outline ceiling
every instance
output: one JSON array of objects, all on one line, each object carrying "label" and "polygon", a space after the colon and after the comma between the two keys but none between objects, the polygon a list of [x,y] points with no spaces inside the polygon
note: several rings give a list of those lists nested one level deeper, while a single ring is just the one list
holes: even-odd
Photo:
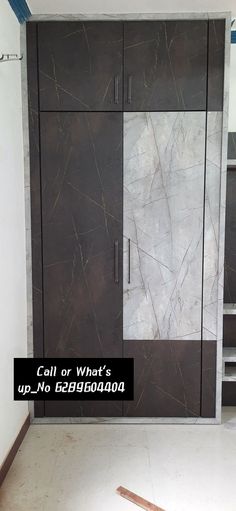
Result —
[{"label": "ceiling", "polygon": [[159,0],[129,0],[129,2],[126,0],[27,0],[30,9],[33,14],[54,14],[85,13],[128,13],[143,12],[141,13],[162,12],[211,12],[232,11],[232,16],[236,16],[236,0]]}]

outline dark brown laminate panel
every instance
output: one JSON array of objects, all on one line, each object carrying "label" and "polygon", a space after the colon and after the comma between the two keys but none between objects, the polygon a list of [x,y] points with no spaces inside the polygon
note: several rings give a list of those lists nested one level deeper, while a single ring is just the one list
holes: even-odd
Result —
[{"label": "dark brown laminate panel", "polygon": [[98,110],[103,111],[117,111],[122,110],[122,66],[123,44],[123,24],[118,22],[42,22],[38,24],[39,66],[40,104],[41,110],[80,111]]},{"label": "dark brown laminate panel", "polygon": [[125,57],[124,66],[124,111],[145,111],[206,110],[207,49],[207,21],[142,21],[140,22],[128,22],[124,24],[124,53]]},{"label": "dark brown laminate panel", "polygon": [[[45,357],[122,357],[122,113],[41,113],[41,147],[43,232],[44,278],[44,335]],[[121,403],[77,403],[77,410],[74,403],[60,404],[47,402],[46,407],[46,415],[121,415]],[[115,239],[119,244],[119,282],[115,284],[114,271],[115,267],[114,248]]]},{"label": "dark brown laminate panel", "polygon": [[209,23],[208,64],[208,111],[221,111],[223,108],[223,100],[224,78],[224,62],[225,40],[225,20],[219,20],[210,20]]},{"label": "dark brown laminate panel", "polygon": [[236,161],[236,132],[229,132],[228,135],[228,159],[235,159]]},{"label": "dark brown laminate panel", "polygon": [[225,255],[224,278],[224,303],[236,303],[236,199],[235,201],[236,193],[236,170],[229,170],[228,168],[227,175],[226,209],[225,246]]},{"label": "dark brown laminate panel", "polygon": [[135,398],[133,402],[129,401],[124,403],[124,416],[151,417],[198,417],[200,414],[200,386],[201,364],[201,341],[166,341],[124,341],[124,357],[134,357],[134,390]]},{"label": "dark brown laminate panel", "polygon": [[222,405],[225,406],[236,406],[236,382],[223,382],[222,391]]},{"label": "dark brown laminate panel", "polygon": [[202,372],[201,405],[201,416],[205,418],[215,418],[216,401],[216,355],[217,345],[216,341],[202,341]]},{"label": "dark brown laminate panel", "polygon": [[236,347],[236,315],[224,315],[223,320],[223,331],[224,347]]},{"label": "dark brown laminate panel", "polygon": [[120,417],[122,414],[121,404],[120,401],[45,401],[45,416],[50,417]]},{"label": "dark brown laminate panel", "polygon": [[[40,174],[40,157],[39,134],[38,94],[37,54],[37,23],[31,22],[27,24],[27,66],[28,88],[29,124],[30,163],[31,222],[32,264],[32,293],[34,356],[37,357],[43,357],[43,304],[42,297],[43,293],[42,282],[42,243],[41,220],[41,197]],[[44,402],[35,401],[35,415],[39,417],[43,416],[44,410]]]}]

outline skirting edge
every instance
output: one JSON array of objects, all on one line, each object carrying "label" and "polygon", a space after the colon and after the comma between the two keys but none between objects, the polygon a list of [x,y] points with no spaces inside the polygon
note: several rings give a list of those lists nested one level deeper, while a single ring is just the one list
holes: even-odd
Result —
[{"label": "skirting edge", "polygon": [[16,438],[5,459],[0,467],[0,487],[3,482],[11,466],[14,459],[23,440],[29,428],[30,424],[30,414],[28,414]]},{"label": "skirting edge", "polygon": [[171,418],[161,417],[157,418],[147,417],[128,417],[130,418],[124,417],[100,417],[96,418],[84,417],[44,417],[42,418],[32,418],[31,425],[44,424],[104,424],[109,424],[113,425],[120,424],[137,424],[141,425],[154,424],[160,425],[163,424],[176,425],[174,424],[191,425],[197,424],[200,425],[220,425],[221,423],[220,418],[213,418],[191,417],[185,418],[179,417],[175,418],[169,417]]}]

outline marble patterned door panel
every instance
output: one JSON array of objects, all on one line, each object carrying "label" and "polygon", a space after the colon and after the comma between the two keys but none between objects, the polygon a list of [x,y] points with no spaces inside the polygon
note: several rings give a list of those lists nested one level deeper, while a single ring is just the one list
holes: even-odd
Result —
[{"label": "marble patterned door panel", "polygon": [[204,226],[204,255],[203,302],[202,335],[203,340],[217,340],[218,304],[219,269],[218,267],[219,261],[219,235],[220,205],[221,167],[221,156],[222,150],[221,146],[222,134],[222,112],[213,111],[207,113],[207,128],[206,167],[205,193]]},{"label": "marble patterned door panel", "polygon": [[38,24],[39,74],[40,110],[71,111],[121,111],[123,106],[122,90],[123,27],[122,22],[67,22],[47,22]]},{"label": "marble patterned door panel", "polygon": [[124,113],[124,203],[123,210],[124,226],[123,279],[123,340],[133,340],[180,339],[201,340],[202,276],[203,229],[205,147],[205,130],[206,114],[202,112],[135,113]]},{"label": "marble patterned door panel", "polygon": [[[122,357],[122,161],[122,113],[84,113],[55,113],[43,112],[41,116],[42,223],[43,235],[44,345],[44,356],[64,358],[69,357]],[[91,402],[46,403],[46,414],[65,416],[121,415],[121,403],[117,402],[95,403]],[[115,242],[119,243],[117,252],[115,254]]]},{"label": "marble patterned door panel", "polygon": [[124,111],[165,111],[206,110],[206,105],[208,24],[208,21],[191,20],[178,20],[174,21],[137,21],[124,23]]}]

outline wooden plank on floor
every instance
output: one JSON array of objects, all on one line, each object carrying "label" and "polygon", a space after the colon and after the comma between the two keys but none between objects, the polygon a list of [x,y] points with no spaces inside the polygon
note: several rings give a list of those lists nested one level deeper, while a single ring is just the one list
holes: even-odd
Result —
[{"label": "wooden plank on floor", "polygon": [[147,511],[164,511],[163,509],[157,506],[143,498],[125,488],[121,486],[119,487],[118,487],[116,491],[119,495],[128,500]]}]

